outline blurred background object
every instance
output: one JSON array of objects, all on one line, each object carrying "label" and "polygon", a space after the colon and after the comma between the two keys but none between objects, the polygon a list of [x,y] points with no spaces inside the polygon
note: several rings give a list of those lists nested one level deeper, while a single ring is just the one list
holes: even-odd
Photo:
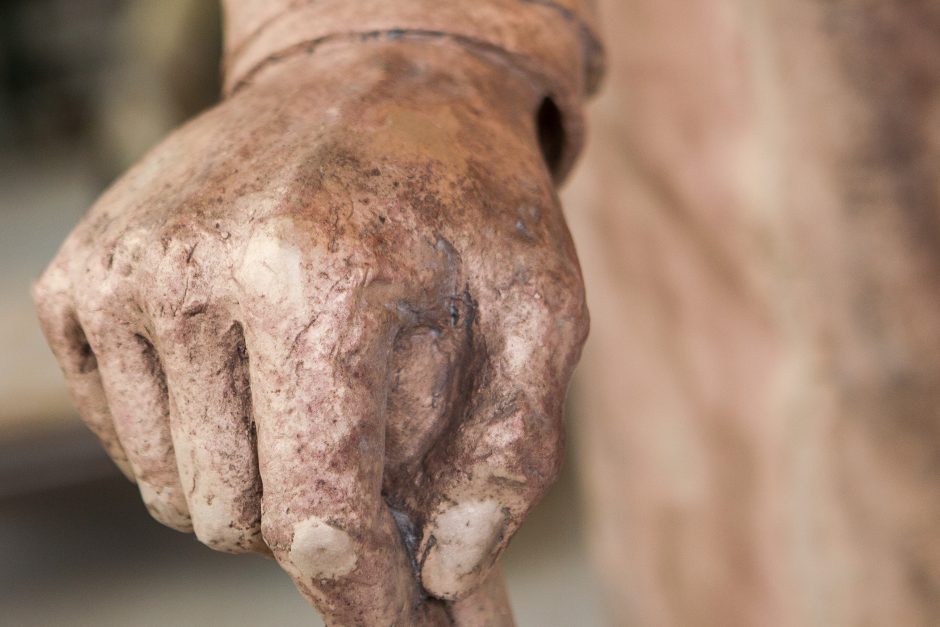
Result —
[{"label": "blurred background object", "polygon": [[691,627],[844,627],[940,625],[940,149],[940,2],[928,0],[600,0],[610,68],[604,92],[592,108],[587,154],[563,196],[586,278],[593,327],[580,367],[581,464],[589,507],[588,538],[616,624]]},{"label": "blurred background object", "polygon": [[[15,627],[258,625],[318,625],[316,616],[273,562],[254,557],[235,557],[214,553],[189,536],[170,531],[149,518],[135,488],[122,478],[74,413],[57,366],[38,329],[28,290],[72,227],[105,186],[182,121],[210,105],[219,97],[220,16],[216,0],[7,0],[0,4],[0,268],[0,486],[0,625]],[[519,625],[600,625],[601,613],[581,540],[577,486],[569,463],[567,473],[516,538],[503,563]]]}]

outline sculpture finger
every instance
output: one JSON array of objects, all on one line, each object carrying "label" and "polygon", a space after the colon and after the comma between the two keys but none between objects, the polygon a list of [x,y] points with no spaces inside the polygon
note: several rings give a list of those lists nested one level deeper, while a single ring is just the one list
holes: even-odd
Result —
[{"label": "sculpture finger", "polygon": [[167,388],[161,363],[153,344],[130,323],[107,314],[100,309],[91,314],[79,315],[88,333],[88,339],[98,359],[104,389],[112,414],[116,430],[134,473],[143,501],[154,518],[165,525],[184,532],[192,531],[191,521],[179,476],[170,428]]},{"label": "sculpture finger", "polygon": [[283,277],[296,277],[297,255],[285,254],[281,241],[276,249],[259,246],[258,256],[239,279],[246,289],[242,299],[258,445],[258,461],[264,488],[262,526],[265,541],[302,593],[320,610],[328,624],[351,625],[416,624],[413,614],[421,604],[416,579],[397,527],[381,496],[384,454],[384,408],[387,389],[387,365],[394,335],[387,308],[369,305],[365,276],[338,269],[329,275],[342,277],[332,288],[322,290],[284,283]]},{"label": "sculpture finger", "polygon": [[169,394],[170,422],[176,459],[195,533],[198,539],[211,548],[234,553],[251,552],[269,552],[261,536],[261,483],[258,471],[248,374],[248,362],[241,327],[210,308],[185,317],[161,338],[166,347],[163,361]]},{"label": "sculpture finger", "polygon": [[41,328],[63,372],[70,395],[83,421],[99,439],[110,457],[126,477],[133,481],[134,474],[118,436],[105,395],[96,357],[79,322],[68,293],[68,280],[61,268],[54,262],[34,288],[33,293]]},{"label": "sculpture finger", "polygon": [[563,405],[567,384],[587,331],[587,318],[579,283],[531,280],[526,285],[514,281],[501,290],[499,285],[479,291],[478,312],[481,350],[486,351],[487,367],[474,375],[474,397],[469,399],[467,413],[428,460],[431,483],[425,502],[425,521],[418,553],[423,587],[436,597],[451,600],[461,598],[479,586],[519,525],[555,478],[560,468],[564,440]]}]

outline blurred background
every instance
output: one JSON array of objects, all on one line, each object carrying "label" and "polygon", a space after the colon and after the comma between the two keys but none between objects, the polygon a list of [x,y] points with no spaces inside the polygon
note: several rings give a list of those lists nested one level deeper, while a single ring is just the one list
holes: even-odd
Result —
[{"label": "blurred background", "polygon": [[[102,189],[180,122],[213,103],[219,94],[220,19],[216,0],[3,0],[0,9],[0,356],[0,625],[14,627],[89,626],[316,625],[319,619],[273,562],[251,556],[236,557],[214,553],[189,536],[166,529],[149,518],[134,487],[121,476],[74,413],[57,366],[38,329],[28,290],[72,227]],[[522,626],[600,626],[602,616],[581,538],[580,498],[570,462],[561,480],[514,541],[503,563],[517,620]]]}]

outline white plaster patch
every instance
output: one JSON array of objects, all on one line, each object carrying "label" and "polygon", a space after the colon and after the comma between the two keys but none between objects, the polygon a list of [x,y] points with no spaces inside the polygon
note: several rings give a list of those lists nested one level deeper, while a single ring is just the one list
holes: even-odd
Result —
[{"label": "white plaster patch", "polygon": [[347,533],[328,524],[317,517],[311,517],[295,525],[292,544],[287,558],[293,567],[304,576],[316,579],[330,579],[348,574],[354,570],[358,560],[353,541]]},{"label": "white plaster patch", "polygon": [[438,516],[432,532],[436,543],[425,561],[422,571],[422,580],[429,591],[438,596],[451,597],[462,592],[467,583],[461,581],[482,563],[495,548],[504,519],[501,505],[494,499],[466,501],[450,508]]},{"label": "white plaster patch", "polygon": [[266,230],[258,230],[248,241],[238,273],[238,281],[254,295],[265,298],[268,302],[281,304],[287,307],[287,311],[302,311],[304,302],[302,287],[304,283],[303,258],[300,250],[289,244],[281,237]]}]

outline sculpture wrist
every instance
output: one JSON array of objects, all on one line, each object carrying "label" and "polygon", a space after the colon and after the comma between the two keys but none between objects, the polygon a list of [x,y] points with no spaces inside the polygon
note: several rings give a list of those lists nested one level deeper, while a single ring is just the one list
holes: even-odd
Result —
[{"label": "sculpture wrist", "polygon": [[473,54],[494,58],[524,72],[560,111],[564,140],[556,171],[556,178],[562,178],[570,168],[580,150],[584,135],[582,103],[596,88],[601,76],[603,56],[589,0],[223,0],[226,12],[224,82],[226,94],[231,94],[279,60],[292,55],[314,53],[320,44],[338,39],[367,40],[378,38],[435,38],[449,40]]}]

